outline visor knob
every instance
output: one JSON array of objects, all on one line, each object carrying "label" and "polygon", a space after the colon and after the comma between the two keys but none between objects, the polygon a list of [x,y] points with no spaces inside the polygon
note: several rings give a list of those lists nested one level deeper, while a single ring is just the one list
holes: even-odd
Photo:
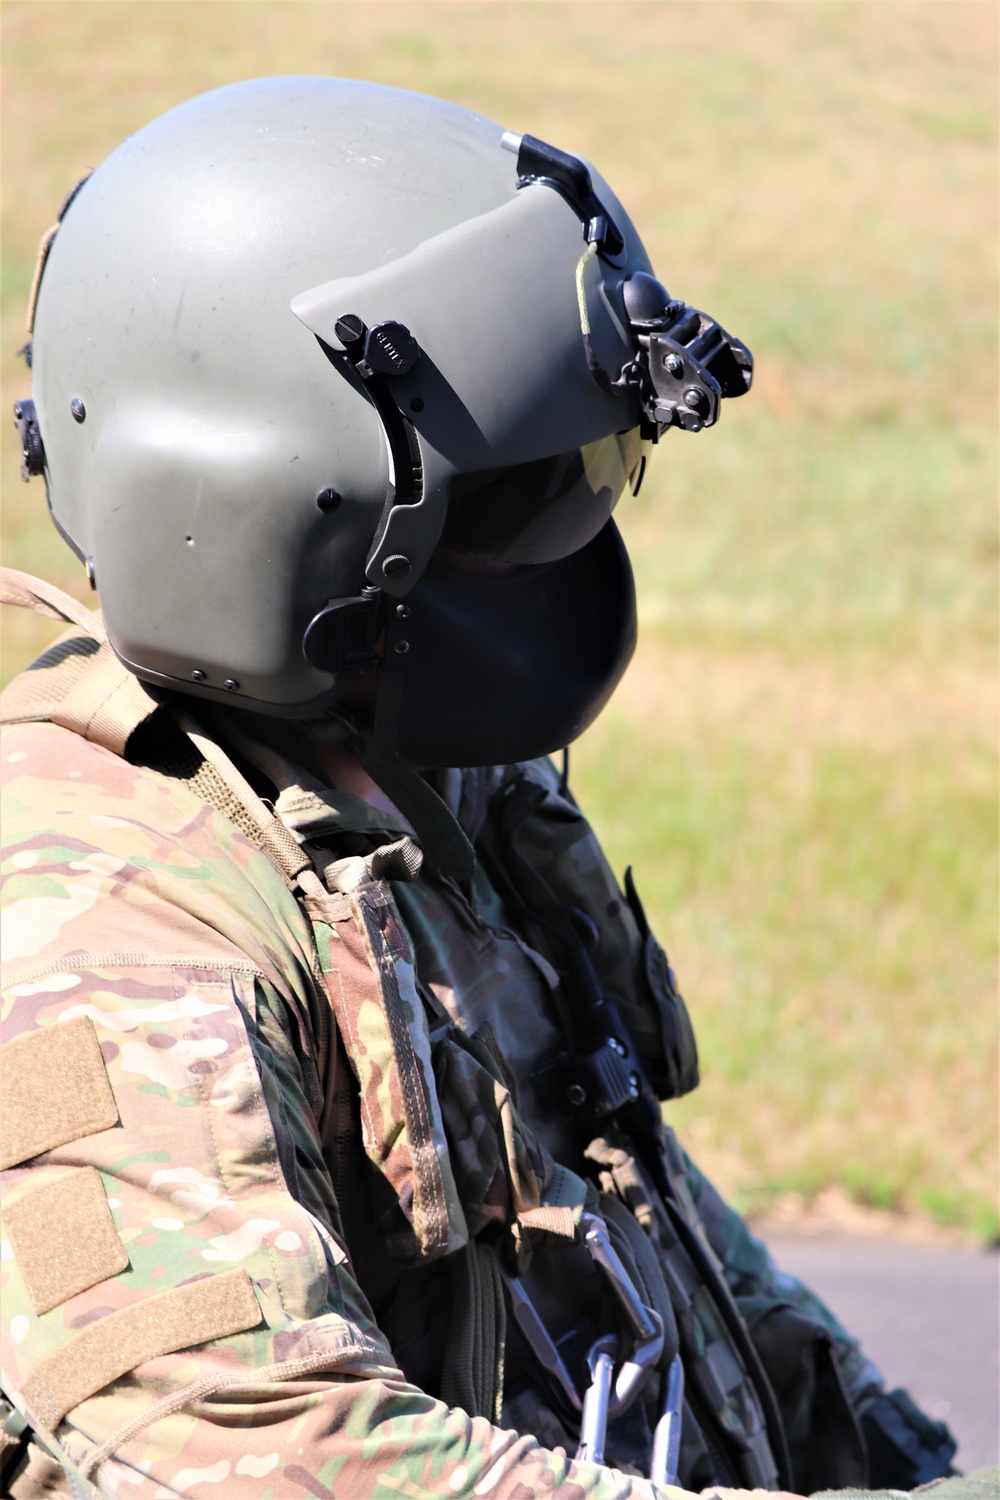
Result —
[{"label": "visor knob", "polygon": [[382,565],[382,570],[385,576],[392,579],[401,579],[406,577],[411,570],[411,563],[409,558],[400,554],[393,554],[386,558]]},{"label": "visor knob", "polygon": [[400,376],[408,373],[416,363],[419,356],[419,348],[415,339],[405,326],[395,321],[388,321],[376,325],[368,330],[365,340],[364,356],[372,372],[386,376]]}]

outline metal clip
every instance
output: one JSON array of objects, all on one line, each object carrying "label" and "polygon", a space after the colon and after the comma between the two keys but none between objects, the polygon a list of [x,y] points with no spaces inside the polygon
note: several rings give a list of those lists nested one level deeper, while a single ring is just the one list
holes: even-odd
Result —
[{"label": "metal clip", "polygon": [[676,1485],[679,1465],[684,1385],[684,1370],[679,1352],[674,1357],[664,1383],[664,1396],[661,1414],[655,1429],[650,1479],[656,1485]]},{"label": "metal clip", "polygon": [[616,1335],[606,1335],[595,1341],[588,1354],[587,1361],[591,1376],[591,1382],[584,1396],[580,1432],[580,1441],[575,1456],[577,1460],[600,1464],[604,1463],[604,1449],[609,1414],[613,1366],[621,1342]]},{"label": "metal clip", "polygon": [[616,1415],[627,1408],[642,1390],[662,1353],[664,1334],[662,1320],[656,1312],[644,1304],[612,1244],[604,1221],[594,1214],[585,1212],[580,1218],[584,1241],[594,1261],[605,1275],[631,1330],[634,1341],[631,1357],[622,1364],[617,1375],[609,1414]]},{"label": "metal clip", "polygon": [[528,1294],[521,1278],[502,1271],[513,1316],[522,1334],[552,1387],[560,1394],[574,1412],[580,1413],[582,1407],[581,1399],[560,1352]]}]

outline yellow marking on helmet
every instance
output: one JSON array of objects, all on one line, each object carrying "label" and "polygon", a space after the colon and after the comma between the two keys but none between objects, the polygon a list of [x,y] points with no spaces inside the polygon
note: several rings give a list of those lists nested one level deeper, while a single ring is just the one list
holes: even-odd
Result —
[{"label": "yellow marking on helmet", "polygon": [[597,252],[598,247],[596,241],[589,244],[578,262],[575,275],[581,330],[585,337],[589,338],[591,332],[584,285],[584,275],[585,267]]}]

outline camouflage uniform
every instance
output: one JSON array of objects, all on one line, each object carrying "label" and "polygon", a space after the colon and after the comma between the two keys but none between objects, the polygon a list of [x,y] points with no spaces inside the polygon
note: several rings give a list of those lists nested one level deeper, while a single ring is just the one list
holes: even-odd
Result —
[{"label": "camouflage uniform", "polygon": [[[289,838],[264,830],[264,803],[230,793],[213,769],[209,742],[181,738],[161,711],[135,733],[126,758],[54,723],[23,723],[4,730],[4,1094],[3,1387],[68,1461],[75,1494],[254,1497],[408,1495],[650,1497],[660,1493],[649,1482],[542,1447],[531,1432],[558,1440],[558,1421],[542,1402],[517,1405],[517,1359],[504,1371],[503,1304],[492,1243],[529,1275],[562,1262],[586,1202],[617,1192],[642,1221],[643,1180],[612,1133],[584,1162],[577,1138],[536,1093],[531,1074],[560,1048],[556,976],[479,865],[464,884],[443,859],[414,881],[410,824],[341,749],[328,752],[326,780],[230,730],[251,781],[271,793]],[[808,1292],[776,1270],[689,1162],[679,1190],[693,1200],[748,1318],[796,1317],[833,1357],[817,1364],[858,1409],[880,1398],[878,1375]],[[439,791],[473,845],[505,787],[528,784],[568,827],[576,870],[611,914],[604,974],[639,974],[651,954],[590,833],[548,763],[444,777]],[[817,1391],[788,1393],[792,1446],[807,1451]],[[61,1493],[58,1468],[37,1451],[25,1493]],[[645,1055],[655,1063],[662,1038],[637,1014]],[[734,1425],[743,1420],[737,1383],[727,1399]],[[687,1476],[698,1476],[698,1452],[687,1453]],[[710,1325],[692,1315],[693,1339]],[[544,869],[545,848],[528,853]]]}]

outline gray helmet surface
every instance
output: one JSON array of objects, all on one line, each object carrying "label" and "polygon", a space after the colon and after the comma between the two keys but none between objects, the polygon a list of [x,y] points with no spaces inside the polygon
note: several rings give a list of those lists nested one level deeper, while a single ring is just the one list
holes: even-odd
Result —
[{"label": "gray helmet surface", "polygon": [[[453,734],[440,722],[445,622],[465,620],[451,684],[458,700],[471,673],[480,697],[507,726],[519,676],[537,676],[535,723],[505,738],[503,748],[524,756],[557,748],[588,724],[624,670],[635,636],[630,575],[609,516],[625,484],[642,476],[638,428],[655,437],[670,417],[628,372],[651,293],[654,323],[668,305],[632,224],[604,183],[575,159],[503,138],[500,126],[444,102],[368,83],[308,77],[264,79],[223,88],[179,107],[131,137],[86,181],[65,212],[42,275],[34,322],[33,396],[52,518],[95,576],[110,640],[122,660],[144,680],[264,712],[308,716],[330,707],[360,673],[380,671],[387,625],[393,659],[378,720],[383,749],[427,765],[492,760],[483,719],[472,755],[457,715]],[[570,672],[575,639],[590,654],[564,712],[544,722],[545,677]],[[575,612],[559,568],[587,551]],[[422,676],[421,640],[437,654],[430,697]],[[473,577],[489,575],[489,604],[479,621]],[[436,602],[435,628],[417,631],[424,594]],[[434,701],[435,733],[408,732],[408,713],[424,724]],[[513,580],[505,617],[503,577]],[[412,617],[412,643],[399,630]]]}]

